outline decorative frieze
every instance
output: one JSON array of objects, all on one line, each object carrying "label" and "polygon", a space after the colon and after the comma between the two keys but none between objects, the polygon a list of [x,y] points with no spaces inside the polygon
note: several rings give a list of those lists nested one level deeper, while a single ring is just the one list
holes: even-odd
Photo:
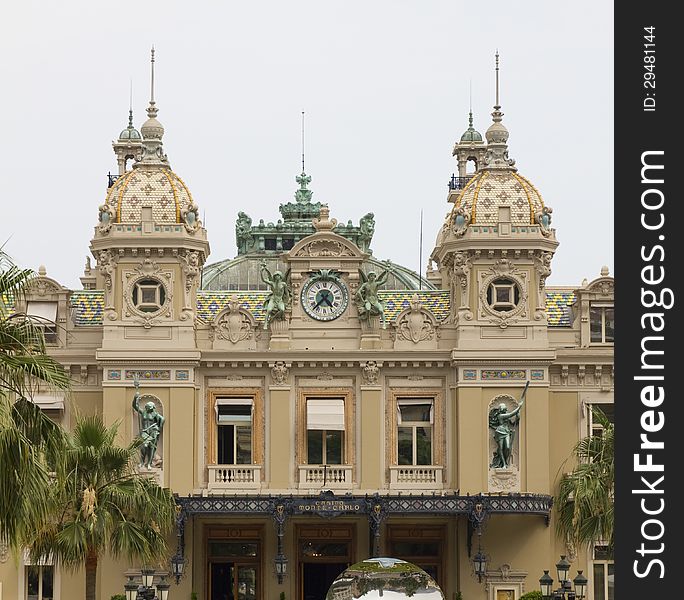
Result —
[{"label": "decorative frieze", "polygon": [[480,376],[482,380],[527,380],[527,371],[522,369],[507,370],[503,369],[484,369],[480,371]]},{"label": "decorative frieze", "polygon": [[165,381],[171,379],[171,371],[167,369],[146,370],[130,369],[125,369],[124,379],[133,381],[137,378],[141,381],[149,380],[154,381]]},{"label": "decorative frieze", "polygon": [[463,383],[477,383],[485,385],[499,384],[507,382],[511,382],[517,385],[528,380],[532,382],[544,382],[548,380],[547,372],[547,368],[524,368],[515,367],[511,368],[460,368],[459,381]]}]

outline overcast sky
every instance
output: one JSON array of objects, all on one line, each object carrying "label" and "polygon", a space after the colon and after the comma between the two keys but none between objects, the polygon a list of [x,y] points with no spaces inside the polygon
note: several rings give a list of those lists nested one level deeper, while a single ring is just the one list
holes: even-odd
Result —
[{"label": "overcast sky", "polygon": [[447,181],[456,168],[450,151],[467,126],[470,81],[476,129],[485,134],[494,101],[494,52],[501,53],[501,102],[510,134],[509,150],[521,174],[531,180],[552,210],[559,246],[548,285],[575,285],[598,276],[601,265],[613,266],[613,3],[581,0],[568,3],[542,1],[314,0],[115,2],[26,0],[4,4],[0,22],[1,132],[0,149],[0,241],[19,264],[37,269],[41,263],[60,283],[77,289],[107,181],[106,174],[117,170],[111,142],[126,125],[131,78],[135,126],[143,124],[149,93],[149,47],[156,45],[156,100],[165,133],[164,146],[172,166],[189,187],[204,216],[212,251],[208,263],[235,256],[234,222],[239,209],[267,222],[279,219],[278,204],[292,200],[301,158],[301,110],[306,111],[306,170],[312,177],[313,200],[328,203],[333,217],[356,222],[368,211],[376,213],[374,256],[418,269],[420,209],[424,211],[423,264],[447,211]]}]

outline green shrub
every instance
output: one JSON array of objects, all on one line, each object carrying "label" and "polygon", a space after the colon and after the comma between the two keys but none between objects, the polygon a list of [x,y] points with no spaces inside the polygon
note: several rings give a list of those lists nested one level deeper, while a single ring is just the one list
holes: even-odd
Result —
[{"label": "green shrub", "polygon": [[543,600],[543,597],[541,591],[537,590],[533,590],[522,595],[519,599],[520,600]]},{"label": "green shrub", "polygon": [[196,592],[191,592],[191,600],[198,600],[198,596]]},{"label": "green shrub", "polygon": [[110,600],[126,600],[126,598],[125,594],[116,594],[111,596]]}]

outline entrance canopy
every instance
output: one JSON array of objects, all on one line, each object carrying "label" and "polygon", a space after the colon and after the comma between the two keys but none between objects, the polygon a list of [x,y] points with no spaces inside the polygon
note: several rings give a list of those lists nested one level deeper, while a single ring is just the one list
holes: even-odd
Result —
[{"label": "entrance canopy", "polygon": [[356,495],[348,494],[336,496],[332,491],[323,491],[317,496],[303,496],[289,495],[205,497],[176,497],[178,512],[177,524],[178,546],[177,555],[184,556],[184,529],[186,518],[196,516],[261,515],[271,517],[275,522],[278,537],[282,543],[287,518],[300,515],[315,515],[325,518],[365,515],[368,519],[373,542],[373,556],[378,556],[380,549],[380,526],[388,516],[466,516],[468,520],[468,552],[470,552],[472,534],[480,529],[487,518],[493,514],[540,515],[549,526],[553,497],[544,494],[466,495],[451,494],[447,495]]}]

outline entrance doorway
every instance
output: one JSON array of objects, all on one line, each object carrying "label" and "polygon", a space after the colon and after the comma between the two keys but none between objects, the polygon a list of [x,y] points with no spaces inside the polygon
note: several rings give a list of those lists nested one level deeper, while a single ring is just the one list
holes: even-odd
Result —
[{"label": "entrance doorway", "polygon": [[296,529],[298,550],[298,600],[324,600],[331,584],[353,561],[353,549],[355,545],[355,526],[349,523],[332,525],[298,525]]},{"label": "entrance doorway", "polygon": [[254,566],[242,565],[226,562],[212,562],[211,567],[211,587],[210,600],[256,600],[256,591],[257,571]]},{"label": "entrance doorway", "polygon": [[304,593],[303,600],[324,600],[331,584],[336,578],[341,573],[347,568],[348,563],[303,563],[302,581]]},{"label": "entrance doorway", "polygon": [[263,537],[262,527],[258,525],[231,526],[227,525],[207,525],[205,529],[207,556],[207,593],[204,600],[262,600],[263,594],[261,590],[261,541]]}]

